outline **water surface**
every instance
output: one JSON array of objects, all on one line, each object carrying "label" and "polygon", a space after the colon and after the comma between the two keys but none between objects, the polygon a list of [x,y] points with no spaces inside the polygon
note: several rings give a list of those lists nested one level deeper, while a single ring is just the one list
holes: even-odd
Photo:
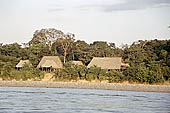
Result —
[{"label": "water surface", "polygon": [[5,113],[3,112],[10,113],[170,113],[170,93],[143,92],[125,91],[103,90],[81,89],[77,89],[55,88],[41,88],[21,87],[0,87],[0,113]]}]

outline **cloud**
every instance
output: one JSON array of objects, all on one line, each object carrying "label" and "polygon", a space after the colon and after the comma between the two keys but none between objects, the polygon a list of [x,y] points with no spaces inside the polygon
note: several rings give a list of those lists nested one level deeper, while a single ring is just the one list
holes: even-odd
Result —
[{"label": "cloud", "polygon": [[166,7],[170,7],[170,0],[126,0],[119,2],[115,2],[117,1],[113,0],[108,2],[103,1],[103,3],[100,2],[100,3],[91,4],[83,5],[76,7],[79,8],[81,10],[86,10],[95,9],[93,8],[101,10],[105,12],[121,11],[136,10],[140,10],[148,8],[153,8]]},{"label": "cloud", "polygon": [[122,11],[137,10],[141,10],[149,8],[169,7],[170,7],[170,0],[87,0],[83,2],[82,1],[70,0],[70,2],[66,1],[61,2],[60,5],[56,5],[56,6],[49,9],[48,10],[49,13],[54,12],[63,11],[67,11],[71,9],[73,9],[73,11],[77,10],[84,11],[94,11],[94,10],[106,12]]},{"label": "cloud", "polygon": [[109,5],[103,7],[103,9],[105,12],[120,11],[135,10],[139,10],[149,8],[164,7],[170,6],[170,0],[126,0],[124,3]]}]

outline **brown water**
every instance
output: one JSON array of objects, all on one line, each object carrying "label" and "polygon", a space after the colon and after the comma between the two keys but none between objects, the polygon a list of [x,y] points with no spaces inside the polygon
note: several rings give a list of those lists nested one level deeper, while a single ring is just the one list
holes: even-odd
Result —
[{"label": "brown water", "polygon": [[124,91],[104,90],[77,89],[55,88],[43,88],[9,87],[0,87],[0,113],[56,113],[170,113],[170,93],[143,92]]}]

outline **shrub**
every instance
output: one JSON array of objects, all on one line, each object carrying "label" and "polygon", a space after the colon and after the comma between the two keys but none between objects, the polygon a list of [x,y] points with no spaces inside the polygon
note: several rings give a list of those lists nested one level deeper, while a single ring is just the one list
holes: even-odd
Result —
[{"label": "shrub", "polygon": [[92,80],[99,79],[99,76],[101,68],[96,67],[94,66],[95,67],[90,67],[87,72],[86,75],[86,80],[91,81]]},{"label": "shrub", "polygon": [[56,78],[60,80],[67,80],[65,79],[69,80],[73,80],[71,79],[76,80],[77,80],[78,76],[78,69],[74,66],[76,65],[71,64],[71,62],[69,62],[64,65],[64,69],[60,70],[61,71],[56,71]]},{"label": "shrub", "polygon": [[124,77],[122,73],[117,71],[113,72],[114,71],[109,71],[107,74],[109,82],[120,82],[124,80]]},{"label": "shrub", "polygon": [[149,74],[147,81],[147,82],[152,84],[153,83],[163,83],[164,82],[164,78],[156,72],[154,71],[149,71],[148,76]]},{"label": "shrub", "polygon": [[77,66],[78,74],[79,78],[82,79],[86,79],[87,70],[88,70],[86,66]]},{"label": "shrub", "polygon": [[162,71],[160,67],[156,64],[157,65],[151,65],[147,67],[143,65],[134,66],[132,67],[128,67],[123,73],[126,77],[127,80],[130,81],[144,83],[144,82],[153,83],[160,83],[164,82],[164,79]]},{"label": "shrub", "polygon": [[12,63],[6,62],[8,63],[1,63],[0,66],[1,64],[2,68],[0,68],[0,77],[4,80],[9,80],[11,78],[11,74],[10,73],[13,68],[14,67],[10,64]]},{"label": "shrub", "polygon": [[41,80],[42,79],[44,74],[42,73],[44,72],[42,72],[38,69],[31,66],[31,67],[27,65],[23,65],[25,66],[20,70],[16,70],[14,69],[10,71],[10,79],[14,79],[18,81],[20,80],[24,80],[25,81],[29,79],[34,80]]}]

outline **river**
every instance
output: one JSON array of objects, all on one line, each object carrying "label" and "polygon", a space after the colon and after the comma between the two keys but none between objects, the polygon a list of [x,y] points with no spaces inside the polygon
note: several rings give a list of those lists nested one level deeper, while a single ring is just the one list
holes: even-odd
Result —
[{"label": "river", "polygon": [[23,87],[0,87],[0,113],[170,113],[170,93],[145,92],[126,91],[104,90],[81,89],[54,88],[43,88]]}]

